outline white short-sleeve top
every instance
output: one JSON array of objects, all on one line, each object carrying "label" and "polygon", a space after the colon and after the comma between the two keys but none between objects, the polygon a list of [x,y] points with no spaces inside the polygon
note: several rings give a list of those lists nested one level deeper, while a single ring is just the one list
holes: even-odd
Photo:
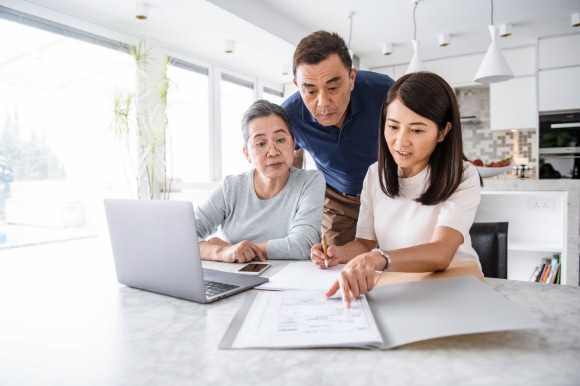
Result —
[{"label": "white short-sleeve top", "polygon": [[360,238],[377,241],[379,248],[389,250],[409,247],[430,242],[436,226],[445,226],[458,230],[464,236],[464,242],[459,248],[453,260],[475,260],[479,263],[478,255],[472,247],[469,232],[474,220],[481,196],[480,178],[476,168],[470,162],[464,161],[464,177],[456,192],[444,202],[436,205],[425,205],[413,200],[421,195],[428,183],[429,167],[411,178],[400,178],[401,196],[390,199],[380,188],[377,162],[373,164],[368,169],[364,182],[361,197],[361,203],[356,236]]}]

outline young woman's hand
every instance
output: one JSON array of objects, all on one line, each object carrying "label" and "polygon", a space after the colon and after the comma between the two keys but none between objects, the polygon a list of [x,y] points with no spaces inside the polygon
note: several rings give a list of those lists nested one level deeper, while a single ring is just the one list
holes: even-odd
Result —
[{"label": "young woman's hand", "polygon": [[[328,267],[335,266],[342,263],[343,265],[346,261],[346,257],[345,252],[343,247],[339,247],[335,245],[331,245],[327,247],[328,261]],[[326,268],[324,257],[323,245],[320,243],[314,245],[311,249],[311,259],[315,266],[322,269]]]},{"label": "young woman's hand", "polygon": [[379,274],[375,271],[383,258],[377,252],[367,252],[359,255],[352,259],[340,272],[338,278],[327,291],[325,295],[329,297],[333,295],[340,290],[345,307],[350,308],[351,298],[356,298],[372,290],[375,286]]}]

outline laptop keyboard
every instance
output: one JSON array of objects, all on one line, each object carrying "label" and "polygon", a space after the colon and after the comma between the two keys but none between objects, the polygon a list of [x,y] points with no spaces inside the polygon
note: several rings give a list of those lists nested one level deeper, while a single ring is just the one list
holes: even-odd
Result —
[{"label": "laptop keyboard", "polygon": [[204,285],[205,283],[205,291],[207,296],[210,297],[217,295],[222,293],[239,287],[240,286],[235,285],[205,280]]}]

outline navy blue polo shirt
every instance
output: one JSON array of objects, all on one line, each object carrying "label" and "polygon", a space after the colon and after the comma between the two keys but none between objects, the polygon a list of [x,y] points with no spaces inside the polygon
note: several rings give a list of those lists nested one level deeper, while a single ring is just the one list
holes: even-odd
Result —
[{"label": "navy blue polo shirt", "polygon": [[351,194],[361,194],[363,182],[369,166],[378,160],[378,139],[382,132],[379,128],[381,108],[384,99],[390,87],[394,83],[393,79],[386,75],[367,71],[357,71],[355,82],[345,120],[341,129],[331,126],[322,126],[307,109],[298,91],[285,100],[281,105],[287,112],[291,118],[293,132],[296,138],[296,149],[303,148],[312,156],[318,170],[322,172],[328,184],[340,192]]}]

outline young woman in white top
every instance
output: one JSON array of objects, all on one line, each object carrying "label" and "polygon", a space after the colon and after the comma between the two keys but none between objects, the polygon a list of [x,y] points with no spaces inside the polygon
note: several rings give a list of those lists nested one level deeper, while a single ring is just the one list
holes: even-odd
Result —
[{"label": "young woman in white top", "polygon": [[[426,72],[406,74],[397,80],[384,100],[381,119],[378,162],[369,167],[363,187],[356,239],[342,247],[328,246],[329,266],[347,262],[336,281],[326,293],[329,297],[340,289],[346,306],[350,306],[350,298],[370,291],[375,285],[375,271],[424,272],[445,270],[453,260],[479,260],[470,240],[469,229],[473,223],[479,202],[482,182],[477,170],[464,155],[458,102],[452,88],[437,74]],[[316,243],[311,250],[311,259],[318,268],[325,268],[324,255],[321,245]]]}]

